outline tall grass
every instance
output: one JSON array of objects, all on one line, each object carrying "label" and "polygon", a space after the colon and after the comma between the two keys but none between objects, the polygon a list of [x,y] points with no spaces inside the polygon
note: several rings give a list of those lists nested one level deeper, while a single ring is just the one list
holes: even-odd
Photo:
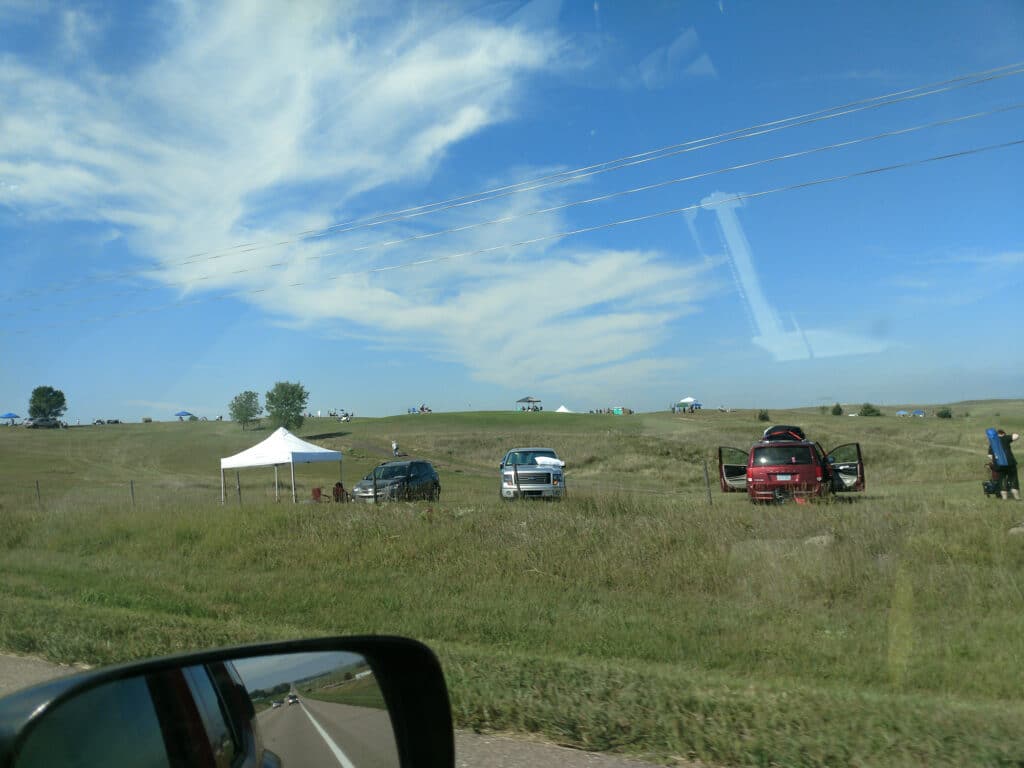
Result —
[{"label": "tall grass", "polygon": [[[812,505],[752,506],[740,495],[704,496],[702,463],[719,443],[742,446],[760,428],[753,416],[706,414],[700,419],[512,414],[434,416],[355,422],[349,432],[318,440],[346,451],[347,472],[385,458],[396,433],[404,450],[436,461],[445,490],[441,502],[373,506],[273,504],[248,491],[243,504],[216,505],[215,461],[181,450],[178,431],[152,434],[107,469],[147,477],[128,456],[146,443],[154,483],[193,478],[204,485],[183,502],[170,495],[102,500],[83,479],[102,459],[84,461],[87,433],[54,435],[73,446],[66,468],[68,493],[36,502],[34,490],[12,474],[0,500],[0,648],[98,663],[228,642],[318,634],[380,632],[414,635],[436,646],[447,669],[457,721],[467,727],[537,732],[562,743],[667,759],[676,756],[739,764],[1014,764],[1024,758],[1024,666],[1024,538],[1008,534],[1024,509],[985,499],[980,492],[983,416],[941,422],[785,415],[831,446],[854,438],[866,448],[869,492],[854,501]],[[507,504],[497,500],[497,459],[513,443],[554,445],[569,462],[570,499],[560,504]],[[205,434],[216,457],[236,450],[238,438],[220,424]],[[0,435],[42,455],[47,435]],[[58,475],[41,460],[34,472],[54,483]],[[314,423],[307,433],[329,433]]]}]

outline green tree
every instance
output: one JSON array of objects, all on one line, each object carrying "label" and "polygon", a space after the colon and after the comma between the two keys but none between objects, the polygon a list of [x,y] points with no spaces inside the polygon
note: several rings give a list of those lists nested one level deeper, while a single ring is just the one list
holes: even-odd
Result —
[{"label": "green tree", "polygon": [[67,408],[65,396],[62,391],[49,386],[38,386],[31,393],[29,405],[29,417],[34,418],[52,418],[59,419],[65,412]]},{"label": "green tree", "polygon": [[936,417],[943,419],[953,419],[953,411],[947,407],[940,409],[936,412]]},{"label": "green tree", "polygon": [[265,396],[266,409],[274,426],[290,429],[301,427],[304,421],[304,411],[306,410],[309,393],[300,383],[284,382],[277,382],[274,386]]},{"label": "green tree", "polygon": [[244,391],[233,398],[228,407],[230,418],[242,425],[243,430],[259,416],[263,410],[259,403],[258,394],[253,391]]},{"label": "green tree", "polygon": [[881,416],[882,412],[876,407],[870,403],[865,402],[861,407],[859,413],[862,416]]},{"label": "green tree", "polygon": [[770,421],[770,415],[766,409],[761,409],[758,414],[758,420],[765,422]]},{"label": "green tree", "polygon": [[839,416],[843,415],[843,408],[838,402],[832,407],[831,412],[833,416]]}]

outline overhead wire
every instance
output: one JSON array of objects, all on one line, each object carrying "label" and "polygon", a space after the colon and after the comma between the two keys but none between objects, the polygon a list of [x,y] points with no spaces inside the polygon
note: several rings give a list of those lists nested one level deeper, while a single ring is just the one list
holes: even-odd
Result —
[{"label": "overhead wire", "polygon": [[[343,273],[321,278],[324,282],[345,277],[372,274],[412,268],[555,240],[681,214],[701,209],[711,209],[733,203],[875,175],[1024,145],[1024,138],[866,169],[752,192],[733,195],[708,203],[698,203],[555,233],[550,233],[509,243],[396,264]],[[199,297],[181,300],[155,308],[147,308],[89,318],[94,321],[125,316],[146,314],[188,304],[245,297],[267,292],[265,288],[226,293],[211,297]],[[26,329],[0,331],[9,335],[22,335],[36,332],[42,328],[52,329],[66,326],[58,323]],[[306,286],[304,280],[286,286],[291,288]]]},{"label": "overhead wire", "polygon": [[82,285],[120,280],[132,277],[144,277],[160,270],[223,258],[230,255],[292,245],[303,241],[411,219],[540,189],[555,185],[579,181],[588,177],[729,143],[845,116],[852,114],[990,82],[1024,73],[1023,61],[948,79],[757,124],[630,155],[471,194],[383,213],[296,233],[281,240],[242,243],[223,249],[194,254],[181,261],[64,282],[54,290],[69,290]]},{"label": "overhead wire", "polygon": [[[848,139],[807,149],[794,151],[711,170],[696,173],[533,210],[408,236],[302,257],[301,262],[318,261],[345,255],[353,255],[376,249],[382,249],[469,231],[483,227],[509,223],[536,216],[555,213],[572,208],[611,200],[723,174],[799,158],[935,128],[942,127],[1013,111],[1024,108],[1024,101],[980,112],[976,112],[902,128],[893,129],[866,136]],[[67,306],[168,288],[186,288],[200,281],[228,277],[287,266],[287,262],[278,261],[268,264],[258,264],[228,271],[209,273],[185,280],[163,282],[149,286],[122,291],[95,298],[88,297],[59,305]],[[159,271],[151,268],[138,272],[135,276],[151,275]],[[35,308],[39,312],[54,308],[53,303]],[[17,314],[9,311],[1,314],[12,315]]]},{"label": "overhead wire", "polygon": [[[832,119],[861,111],[917,99],[963,87],[969,87],[1024,73],[1023,61],[948,79],[795,115],[636,153],[611,160],[547,175],[470,194],[359,218],[321,228],[295,233],[292,239],[273,245],[289,244],[298,239],[305,239],[398,221],[486,201],[500,197],[582,179],[589,176],[677,155],[684,151],[693,151],[827,119]],[[195,260],[195,255],[180,264]],[[251,243],[238,248],[255,245]]]}]

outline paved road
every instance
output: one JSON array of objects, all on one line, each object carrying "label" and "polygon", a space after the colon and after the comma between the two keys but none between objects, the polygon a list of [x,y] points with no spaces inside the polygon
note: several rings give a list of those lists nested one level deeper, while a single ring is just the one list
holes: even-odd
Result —
[{"label": "paved road", "polygon": [[298,765],[314,768],[333,768],[355,766],[359,768],[395,768],[398,764],[398,756],[389,718],[385,710],[352,706],[318,701],[303,697],[298,703],[264,711],[258,716],[265,746],[277,754],[285,766]]},{"label": "paved road", "polygon": [[[350,762],[357,768],[391,767],[396,764],[394,757],[387,763],[388,747],[382,736],[380,711],[368,713],[365,709],[303,700],[300,705],[289,705],[262,713],[260,720],[267,746],[285,757],[290,754],[293,760],[284,759],[284,765],[339,767],[344,764],[336,757],[311,721],[307,712],[328,732],[342,734],[337,740],[351,746]],[[514,737],[456,732],[456,767],[461,768],[652,768],[650,763],[585,752]],[[57,665],[37,659],[0,654],[0,697],[23,687],[77,671],[71,667]]]}]

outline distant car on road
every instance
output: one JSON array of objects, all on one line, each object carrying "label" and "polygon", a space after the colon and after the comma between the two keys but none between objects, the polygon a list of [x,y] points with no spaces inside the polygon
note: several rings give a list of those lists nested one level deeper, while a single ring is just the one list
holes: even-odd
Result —
[{"label": "distant car on road", "polygon": [[54,418],[46,417],[27,418],[22,424],[27,428],[60,428],[60,421]]},{"label": "distant car on road", "polygon": [[366,502],[421,499],[434,500],[439,499],[441,488],[438,474],[430,462],[422,460],[401,460],[382,463],[353,487],[351,495],[353,500]]},{"label": "distant car on road", "polygon": [[283,706],[283,702],[280,700],[274,700],[271,705],[273,709],[274,708],[279,708]]},{"label": "distant car on road", "polygon": [[510,500],[517,498],[537,498],[560,499],[565,497],[567,493],[564,470],[565,464],[553,449],[544,447],[512,448],[506,453],[499,466],[501,475],[500,494],[503,499]]},{"label": "distant car on road", "polygon": [[299,703],[299,698],[296,693],[291,693],[287,695],[287,704],[291,705]]}]

